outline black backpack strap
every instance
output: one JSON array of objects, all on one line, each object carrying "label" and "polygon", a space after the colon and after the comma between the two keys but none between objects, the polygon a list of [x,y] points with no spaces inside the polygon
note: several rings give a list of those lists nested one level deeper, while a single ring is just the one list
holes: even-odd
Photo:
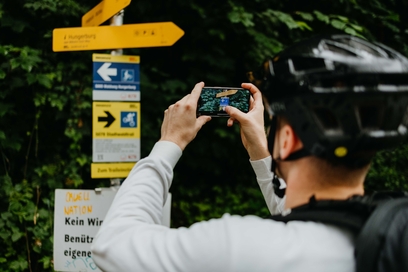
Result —
[{"label": "black backpack strap", "polygon": [[408,271],[408,197],[392,199],[386,200],[379,204],[362,229],[356,241],[356,255],[357,271],[382,271],[386,272],[403,271]]},{"label": "black backpack strap", "polygon": [[404,192],[377,192],[373,194],[365,196],[359,196],[343,201],[317,201],[312,197],[308,204],[292,209],[288,215],[281,215],[271,216],[270,218],[277,221],[286,222],[297,220],[300,221],[313,221],[345,227],[354,232],[357,236],[355,247],[356,265],[356,272],[393,272],[408,271],[408,194]]},{"label": "black backpack strap", "polygon": [[269,218],[279,222],[300,221],[312,221],[335,225],[347,228],[356,234],[358,233],[371,213],[373,206],[369,204],[361,197],[354,197],[347,200],[328,200],[316,201],[314,197],[312,197],[309,202],[310,203],[292,209],[289,214],[283,215],[274,215]]},{"label": "black backpack strap", "polygon": [[404,233],[402,237],[402,246],[401,250],[402,264],[406,271],[407,269],[408,271],[408,256],[405,255],[408,253],[408,226],[406,225],[405,224],[405,229]]}]

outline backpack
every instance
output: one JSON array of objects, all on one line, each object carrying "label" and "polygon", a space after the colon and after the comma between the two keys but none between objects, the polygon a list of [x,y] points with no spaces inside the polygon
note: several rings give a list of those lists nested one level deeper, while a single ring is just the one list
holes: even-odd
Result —
[{"label": "backpack", "polygon": [[368,196],[356,196],[346,200],[329,200],[317,201],[313,196],[310,200],[309,203],[292,209],[290,213],[286,215],[274,215],[269,218],[276,221],[287,222],[295,220],[302,221],[312,221],[335,225],[346,228],[353,232],[356,236],[355,248],[356,272],[393,272],[408,271],[408,193],[378,193]]}]

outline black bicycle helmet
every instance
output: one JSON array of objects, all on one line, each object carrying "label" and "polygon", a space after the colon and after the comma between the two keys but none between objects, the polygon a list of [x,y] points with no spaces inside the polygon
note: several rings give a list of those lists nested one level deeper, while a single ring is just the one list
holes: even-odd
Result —
[{"label": "black bicycle helmet", "polygon": [[[376,151],[394,147],[402,141],[407,133],[408,118],[407,114],[408,98],[408,59],[387,46],[377,43],[372,43],[354,36],[340,34],[338,35],[318,36],[295,44],[264,63],[260,77],[252,81],[261,89],[268,102],[269,110],[273,115],[286,117],[304,145],[304,149],[288,159],[294,159],[307,155],[318,156],[332,162],[353,166],[360,166],[368,163]],[[269,141],[273,146],[274,133],[270,133]]]}]

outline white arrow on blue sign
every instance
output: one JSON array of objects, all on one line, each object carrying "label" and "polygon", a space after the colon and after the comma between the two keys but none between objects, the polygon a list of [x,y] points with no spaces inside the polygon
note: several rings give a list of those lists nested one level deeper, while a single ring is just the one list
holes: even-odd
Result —
[{"label": "white arrow on blue sign", "polygon": [[140,79],[139,56],[125,56],[123,55],[119,56],[100,54],[93,54],[93,101],[140,101]]},{"label": "white arrow on blue sign", "polygon": [[105,81],[112,81],[112,80],[110,76],[117,76],[117,68],[109,68],[111,64],[112,63],[103,63],[103,65],[97,70],[97,74]]}]

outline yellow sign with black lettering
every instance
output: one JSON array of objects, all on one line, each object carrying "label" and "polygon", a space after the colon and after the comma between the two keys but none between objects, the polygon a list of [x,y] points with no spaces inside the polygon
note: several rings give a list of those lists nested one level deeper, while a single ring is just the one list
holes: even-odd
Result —
[{"label": "yellow sign with black lettering", "polygon": [[127,162],[135,162],[140,160],[140,102],[93,102],[93,162],[104,162],[102,163],[118,162],[122,163]]},{"label": "yellow sign with black lettering", "polygon": [[131,0],[103,0],[97,5],[82,17],[82,27],[93,26],[97,26],[101,24],[119,12],[130,4]]},{"label": "yellow sign with black lettering", "polygon": [[131,162],[133,163],[92,163],[91,166],[91,177],[94,178],[123,178],[127,177],[130,171],[131,171],[135,164],[135,162]]},{"label": "yellow sign with black lettering", "polygon": [[140,102],[93,102],[93,139],[130,138],[140,138]]},{"label": "yellow sign with black lettering", "polygon": [[123,48],[133,48],[152,47],[171,46],[184,35],[184,31],[172,22],[162,22],[158,23],[130,24],[118,26],[81,27],[69,28],[59,28],[53,30],[53,52],[68,51],[101,50]]}]

